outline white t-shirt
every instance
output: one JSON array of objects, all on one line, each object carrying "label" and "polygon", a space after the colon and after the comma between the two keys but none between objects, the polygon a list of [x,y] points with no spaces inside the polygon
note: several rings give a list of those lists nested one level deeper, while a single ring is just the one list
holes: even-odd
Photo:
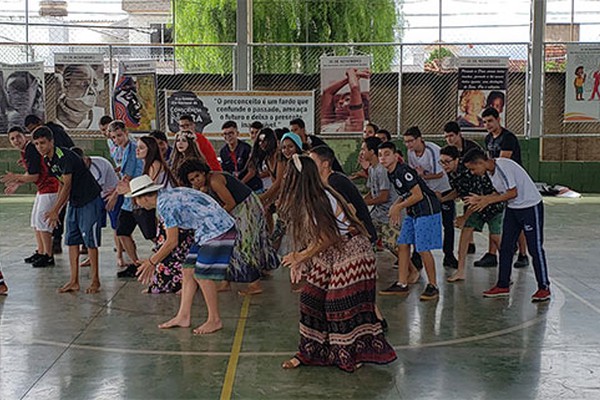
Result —
[{"label": "white t-shirt", "polygon": [[408,162],[410,167],[414,169],[419,167],[423,168],[425,175],[431,175],[443,173],[443,177],[436,179],[423,179],[429,188],[435,192],[445,192],[451,189],[448,178],[439,163],[440,157],[440,148],[437,144],[429,142],[424,142],[425,146],[425,150],[419,158],[414,151],[408,151]]},{"label": "white t-shirt", "polygon": [[495,189],[498,193],[502,194],[513,188],[517,188],[517,197],[508,201],[508,208],[517,209],[522,209],[535,206],[542,201],[542,197],[535,185],[533,181],[525,170],[519,164],[512,160],[507,158],[495,158],[496,166],[493,174],[487,172]]},{"label": "white t-shirt", "polygon": [[[340,214],[336,216],[337,225],[340,235],[345,235],[349,233],[349,224],[346,220],[346,216],[343,209]],[[328,191],[325,191],[329,199],[332,210],[335,216],[337,211],[338,203],[337,199]]]},{"label": "white t-shirt", "polygon": [[102,157],[96,156],[90,156],[91,164],[89,169],[92,174],[102,189],[101,197],[103,198],[109,193],[117,186],[119,179],[116,173],[115,173],[113,165],[106,159]]}]

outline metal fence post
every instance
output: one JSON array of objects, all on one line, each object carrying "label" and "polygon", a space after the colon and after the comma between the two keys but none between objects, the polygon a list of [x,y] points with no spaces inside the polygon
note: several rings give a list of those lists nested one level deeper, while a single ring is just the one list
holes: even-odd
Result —
[{"label": "metal fence post", "polygon": [[110,108],[109,112],[112,116],[112,111],[114,107],[113,100],[113,86],[114,88],[113,79],[113,46],[109,44],[108,48],[109,58],[109,86],[108,90],[109,96],[109,106]]},{"label": "metal fence post", "polygon": [[543,98],[544,62],[544,43],[546,0],[532,0],[531,23],[531,37],[529,63],[530,72],[528,90],[530,94],[528,104],[528,114],[529,120],[527,125],[526,138],[538,138],[542,136]]},{"label": "metal fence post", "polygon": [[403,46],[401,43],[400,48],[400,52],[399,73],[398,77],[397,98],[397,117],[396,136],[400,139],[401,131],[401,126],[402,104],[402,84],[403,62]]}]

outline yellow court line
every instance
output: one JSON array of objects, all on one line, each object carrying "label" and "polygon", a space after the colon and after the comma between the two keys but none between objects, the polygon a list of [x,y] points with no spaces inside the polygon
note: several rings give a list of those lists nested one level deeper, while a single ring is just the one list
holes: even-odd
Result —
[{"label": "yellow court line", "polygon": [[248,315],[251,296],[246,295],[243,302],[238,323],[230,356],[220,398],[222,400],[230,400],[232,393],[239,357],[241,350],[243,339],[246,322]]}]

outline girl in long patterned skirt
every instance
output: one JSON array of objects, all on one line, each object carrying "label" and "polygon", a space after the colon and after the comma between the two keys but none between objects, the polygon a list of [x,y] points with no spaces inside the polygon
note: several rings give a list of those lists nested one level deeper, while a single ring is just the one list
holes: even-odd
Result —
[{"label": "girl in long patterned skirt", "polygon": [[[191,247],[194,242],[194,230],[179,229],[178,240],[178,244],[165,259],[157,263],[152,281],[145,293],[157,294],[160,293],[177,293],[182,287],[182,266]],[[153,252],[157,252],[167,240],[167,232],[164,224],[164,220],[160,219],[159,221],[157,241]]]},{"label": "girl in long patterned skirt", "polygon": [[303,275],[308,283],[303,287],[300,299],[300,339],[299,350],[293,358],[283,363],[284,370],[303,365],[336,366],[345,371],[352,372],[365,363],[385,364],[396,360],[396,353],[385,339],[381,324],[375,313],[375,292],[376,274],[375,257],[365,230],[341,196],[321,183],[316,165],[309,157],[295,155],[286,170],[280,203],[280,211],[294,238],[294,245],[297,250],[283,257],[284,264],[290,267],[292,282],[298,282]]}]

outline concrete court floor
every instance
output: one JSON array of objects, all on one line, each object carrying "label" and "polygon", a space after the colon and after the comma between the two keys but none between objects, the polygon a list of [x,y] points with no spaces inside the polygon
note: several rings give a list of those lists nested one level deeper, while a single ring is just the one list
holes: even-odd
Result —
[{"label": "concrete court floor", "polygon": [[[111,238],[107,233],[101,253],[102,293],[57,295],[56,288],[68,279],[67,254],[57,256],[57,266],[37,271],[21,261],[32,252],[28,225],[32,197],[0,198],[0,260],[11,292],[0,300],[0,399],[232,399],[600,399],[600,247],[598,243],[600,196],[591,196],[578,200],[546,199],[546,243],[554,298],[549,304],[535,305],[528,300],[536,288],[531,268],[515,272],[511,299],[482,299],[481,292],[495,282],[496,269],[469,268],[468,282],[450,285],[443,281],[448,272],[438,267],[442,293],[438,302],[419,303],[418,295],[425,283],[418,283],[408,298],[377,298],[390,326],[388,338],[398,351],[398,360],[388,366],[365,366],[352,375],[333,368],[303,367],[287,372],[279,364],[293,354],[297,345],[297,295],[290,293],[286,271],[276,270],[273,279],[265,282],[265,293],[245,300],[234,292],[220,294],[224,330],[206,337],[193,337],[189,329],[159,331],[156,325],[175,314],[179,299],[174,295],[143,295],[137,281],[115,278]],[[391,256],[379,253],[380,288],[392,281],[395,272],[390,267]],[[196,297],[193,324],[198,324],[206,313],[200,296]],[[487,245],[484,235],[476,236],[479,256]],[[83,271],[82,289],[88,284],[88,275]]]}]

